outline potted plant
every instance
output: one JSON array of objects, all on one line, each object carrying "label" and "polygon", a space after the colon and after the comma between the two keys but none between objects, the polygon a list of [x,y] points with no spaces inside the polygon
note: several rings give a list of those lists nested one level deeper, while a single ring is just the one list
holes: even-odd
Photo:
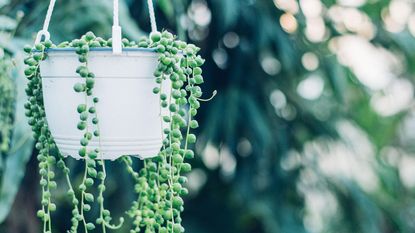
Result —
[{"label": "potted plant", "polygon": [[[79,152],[79,141],[86,132],[94,135],[88,142],[88,148],[100,149],[99,158],[114,160],[123,155],[135,155],[145,158],[157,156],[162,144],[161,118],[162,114],[158,96],[153,94],[153,89],[160,85],[155,82],[154,73],[158,64],[158,53],[151,47],[154,42],[150,42],[149,47],[139,47],[125,40],[123,52],[119,54],[114,54],[111,47],[111,43],[95,37],[92,33],[59,48],[47,48],[47,58],[39,64],[42,85],[43,101],[50,131],[61,153],[78,158],[83,157]],[[163,92],[169,96],[171,82],[167,81],[163,86]],[[93,124],[99,120],[99,124]]]},{"label": "potted plant", "polygon": [[[132,205],[129,215],[133,220],[134,226],[130,232],[183,232],[180,214],[183,210],[183,196],[188,192],[184,185],[186,178],[182,174],[191,170],[191,165],[184,160],[193,158],[194,154],[190,146],[196,142],[196,136],[189,131],[198,127],[198,122],[194,119],[201,102],[202,91],[199,85],[203,83],[202,68],[204,61],[197,53],[200,49],[193,45],[177,40],[175,36],[166,31],[160,32],[156,31],[152,1],[148,1],[151,15],[153,32],[147,37],[142,38],[137,42],[121,39],[121,29],[118,25],[118,1],[114,0],[114,16],[113,37],[107,41],[89,32],[78,39],[56,45],[50,41],[47,27],[54,5],[52,0],[48,12],[43,30],[39,32],[36,45],[24,48],[28,55],[24,62],[29,66],[25,71],[28,81],[26,92],[29,98],[25,108],[37,142],[40,182],[42,189],[42,208],[37,214],[43,221],[43,232],[52,232],[51,212],[56,209],[51,192],[57,185],[54,180],[56,164],[66,177],[68,192],[73,204],[71,232],[78,232],[78,228],[82,226],[84,232],[89,232],[98,225],[104,233],[108,229],[117,229],[124,222],[122,217],[118,226],[112,224],[109,210],[105,209],[103,193],[105,189],[105,160],[121,159],[137,183],[135,189],[139,197]],[[81,160],[85,165],[83,180],[76,187],[71,181],[64,157],[69,155]],[[92,202],[97,202],[99,207],[99,215],[95,220],[87,219],[84,214],[91,210]],[[144,160],[144,168],[139,171],[134,170],[130,156],[138,156]],[[98,192],[94,194],[92,188],[97,182]]]}]

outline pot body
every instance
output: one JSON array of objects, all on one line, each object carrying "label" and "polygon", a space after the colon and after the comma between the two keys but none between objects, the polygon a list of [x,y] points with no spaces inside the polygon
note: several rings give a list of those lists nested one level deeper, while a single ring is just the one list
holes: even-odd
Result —
[{"label": "pot body", "polygon": [[[157,155],[162,145],[162,131],[163,125],[161,117],[162,112],[158,96],[152,92],[153,88],[159,85],[155,81],[153,74],[156,68],[158,56],[154,51],[146,49],[135,49],[125,50],[119,55],[114,55],[110,49],[103,49],[99,50],[91,50],[88,55],[88,69],[95,74],[95,85],[93,90],[94,96],[99,98],[99,102],[95,104],[97,116],[100,122],[96,125],[92,124],[92,116],[88,118],[88,130],[91,134],[94,130],[99,130],[100,134],[99,138],[95,137],[90,141],[87,147],[88,151],[96,148],[100,150],[98,158],[114,160],[124,155],[138,156],[142,159],[153,157]],[[89,107],[94,106],[91,96],[87,99],[85,93],[76,93],[72,87],[77,83],[86,81],[76,73],[77,67],[81,65],[74,50],[68,49],[51,49],[48,53],[48,58],[40,64],[45,112],[49,128],[61,154],[79,159],[78,150],[82,147],[79,142],[85,133],[76,128],[80,118],[77,108],[78,104],[85,104]],[[161,90],[169,95],[170,81]]]}]

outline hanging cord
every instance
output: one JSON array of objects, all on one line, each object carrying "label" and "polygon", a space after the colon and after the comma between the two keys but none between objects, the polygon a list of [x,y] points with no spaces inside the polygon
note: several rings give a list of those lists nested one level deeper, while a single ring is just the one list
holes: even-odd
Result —
[{"label": "hanging cord", "polygon": [[51,0],[47,11],[46,17],[44,22],[43,29],[38,32],[35,42],[35,44],[40,43],[43,37],[46,39],[44,40],[49,40],[50,38],[50,34],[48,31],[48,29],[53,11],[56,0]]},{"label": "hanging cord", "polygon": [[[119,24],[119,4],[118,0],[113,0],[113,15],[112,38],[112,45],[114,54],[118,54],[122,53],[122,32],[121,28]],[[43,37],[46,41],[50,39],[50,34],[48,30],[56,0],[50,0],[50,3],[47,12],[43,27],[43,29],[39,31],[36,38],[35,43],[36,44],[41,42]],[[157,28],[154,7],[152,0],[147,0],[152,32],[157,32]]]},{"label": "hanging cord", "polygon": [[152,30],[152,32],[157,32],[157,28],[155,16],[155,12],[154,9],[153,2],[152,0],[148,0],[147,2],[148,4],[148,8],[150,17],[150,21]]}]

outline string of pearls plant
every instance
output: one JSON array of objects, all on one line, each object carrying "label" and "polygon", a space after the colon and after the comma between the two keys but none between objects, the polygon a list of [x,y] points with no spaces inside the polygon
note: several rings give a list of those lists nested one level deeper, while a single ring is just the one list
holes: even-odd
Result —
[{"label": "string of pearls plant", "polygon": [[15,85],[11,77],[11,68],[13,65],[10,57],[1,49],[0,50],[0,106],[0,159],[2,159],[1,155],[5,154],[9,151],[14,118],[14,105],[15,101],[16,93]]},{"label": "string of pearls plant", "polygon": [[[109,210],[105,208],[104,196],[106,172],[104,160],[97,159],[100,153],[99,149],[93,149],[88,146],[89,142],[94,138],[99,140],[100,135],[99,126],[99,118],[97,106],[99,99],[94,93],[95,76],[88,68],[88,54],[91,48],[104,47],[112,47],[112,39],[106,40],[95,36],[91,31],[79,39],[55,45],[50,41],[41,42],[33,47],[27,46],[24,50],[28,55],[24,63],[28,65],[25,71],[28,81],[26,92],[28,96],[28,101],[25,105],[27,115],[37,141],[36,148],[39,152],[39,173],[41,177],[40,183],[42,191],[41,209],[37,212],[43,223],[43,233],[51,233],[53,228],[51,214],[56,208],[52,193],[57,185],[54,179],[57,166],[67,178],[68,194],[73,204],[72,217],[72,225],[68,232],[76,233],[80,227],[87,233],[99,226],[104,233],[109,229],[114,230],[118,229],[123,225],[124,219],[120,218],[118,225],[111,224],[111,215]],[[135,188],[138,197],[127,213],[132,219],[131,233],[146,232],[174,233],[185,232],[182,224],[181,213],[184,209],[182,197],[189,192],[184,186],[188,179],[182,174],[191,171],[191,165],[185,161],[194,157],[191,145],[196,142],[196,137],[190,130],[198,127],[198,122],[194,119],[201,102],[210,99],[201,99],[202,91],[198,85],[203,83],[202,71],[201,67],[205,61],[198,54],[199,49],[194,45],[177,40],[170,32],[164,32],[151,33],[150,38],[144,37],[137,42],[126,39],[122,39],[123,47],[138,48],[153,48],[159,55],[159,63],[154,73],[155,81],[154,94],[158,95],[160,100],[160,108],[165,110],[160,123],[163,134],[163,145],[158,155],[154,158],[144,160],[143,168],[137,172],[134,168],[132,157],[125,156],[120,159],[125,165],[127,172],[131,174],[136,183]],[[83,178],[80,184],[74,185],[70,178],[70,169],[65,165],[65,160],[59,152],[48,128],[43,102],[41,78],[39,67],[39,63],[47,58],[48,48],[62,48],[71,47],[76,49],[80,65],[76,71],[83,80],[72,87],[74,91],[85,96],[85,101],[79,104],[77,108],[80,120],[77,127],[84,134],[79,143],[79,154],[83,159],[85,166]],[[99,207],[99,215],[95,220],[87,219],[85,213],[91,211],[91,206],[95,201]],[[163,93],[163,86],[171,83],[170,94]],[[92,122],[93,128],[89,127],[88,121]],[[95,182],[98,189],[94,194]]]}]

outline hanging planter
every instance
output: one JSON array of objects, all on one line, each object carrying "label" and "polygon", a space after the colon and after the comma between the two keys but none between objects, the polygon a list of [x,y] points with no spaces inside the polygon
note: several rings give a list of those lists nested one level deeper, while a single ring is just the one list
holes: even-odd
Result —
[{"label": "hanging planter", "polygon": [[[182,196],[188,193],[184,185],[187,179],[182,174],[191,171],[191,165],[185,161],[195,156],[190,146],[196,142],[196,137],[190,130],[198,127],[198,123],[194,118],[200,105],[200,101],[209,101],[201,98],[203,92],[199,86],[203,81],[201,65],[205,62],[197,53],[200,49],[195,46],[178,40],[169,31],[157,32],[152,1],[148,0],[152,31],[149,38],[143,37],[137,42],[121,39],[121,29],[118,24],[118,0],[114,0],[114,22],[111,39],[105,40],[89,32],[81,38],[55,45],[51,42],[48,27],[55,1],[51,0],[43,29],[38,34],[34,47],[24,47],[29,56],[24,60],[28,67],[25,71],[28,81],[26,90],[28,101],[25,106],[27,115],[35,137],[39,163],[40,184],[42,188],[42,209],[37,213],[43,222],[43,232],[52,233],[51,212],[56,210],[52,193],[58,184],[54,181],[56,164],[66,178],[68,190],[73,206],[70,232],[75,233],[80,231],[87,233],[99,225],[103,232],[120,228],[124,221],[121,216],[119,225],[112,225],[109,209],[105,209],[104,198],[106,172],[105,161],[120,158],[136,183],[137,200],[132,204],[128,214],[132,219],[131,233],[145,232],[176,233],[184,231],[180,214],[184,209]],[[79,184],[73,184],[65,160],[66,156],[75,157],[85,164],[83,178]],[[85,213],[90,211],[94,202],[98,203],[99,215],[96,219],[87,219]],[[135,171],[131,156],[137,156],[144,159],[144,167],[139,171]],[[93,189],[96,182],[98,190]]]},{"label": "hanging planter", "polygon": [[[90,148],[101,150],[97,158],[114,160],[125,155],[137,156],[143,159],[157,156],[162,144],[163,137],[162,133],[163,125],[160,124],[162,115],[158,96],[153,94],[153,89],[158,85],[155,81],[154,73],[157,66],[159,56],[155,48],[140,48],[129,43],[123,44],[121,38],[121,28],[118,23],[118,2],[114,1],[114,14],[113,37],[110,42],[105,44],[91,33],[84,38],[85,44],[78,46],[71,44],[63,44],[57,48],[48,43],[49,47],[46,51],[47,55],[46,59],[40,62],[40,72],[45,112],[49,128],[61,155],[82,158],[79,154],[79,142],[83,137],[84,132],[77,129],[80,117],[78,112],[74,111],[80,103],[99,108],[99,137],[91,138],[88,143]],[[73,87],[84,79],[76,71],[80,64],[84,64],[89,73],[94,75],[94,82],[93,91],[96,98],[100,99],[100,103],[93,103],[93,98],[88,98],[73,91]],[[50,35],[47,30],[54,4],[54,1],[49,9],[45,24],[45,28],[38,33],[37,43],[44,37],[48,40]],[[171,83],[167,81],[163,87],[163,92],[169,96]],[[156,33],[154,14],[151,12],[153,33]],[[86,121],[86,128],[94,128],[92,121]]]},{"label": "hanging planter", "polygon": [[[99,100],[95,107],[99,110],[99,138],[94,138],[89,142],[89,146],[94,149],[99,148],[101,152],[99,158],[113,160],[123,155],[137,155],[141,158],[155,157],[162,147],[161,114],[159,97],[153,93],[153,89],[158,85],[155,81],[154,72],[157,66],[158,54],[152,49],[130,48],[125,50],[120,54],[114,54],[110,48],[91,48],[88,54],[88,70],[94,74],[94,94]],[[42,78],[43,97],[47,121],[53,137],[61,153],[72,157],[79,158],[79,142],[83,137],[83,132],[77,128],[80,118],[79,114],[76,110],[78,105],[85,102],[87,106],[94,106],[93,101],[85,101],[85,96],[74,91],[73,87],[84,80],[76,71],[80,64],[76,50],[72,48],[55,48],[47,50],[48,58],[40,63],[40,74]],[[169,94],[171,83],[166,83],[163,88],[163,92]],[[87,128],[93,129],[95,125],[89,120]]]}]

